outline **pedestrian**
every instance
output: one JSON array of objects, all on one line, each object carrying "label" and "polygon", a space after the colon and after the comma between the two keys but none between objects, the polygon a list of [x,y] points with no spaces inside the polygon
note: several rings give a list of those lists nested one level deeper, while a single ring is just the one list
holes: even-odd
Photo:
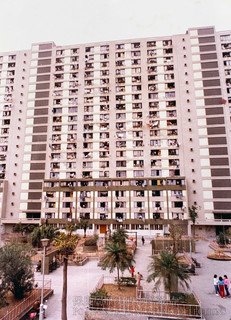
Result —
[{"label": "pedestrian", "polygon": [[218,279],[218,278],[216,274],[215,273],[213,280],[215,292],[218,297],[219,294]]},{"label": "pedestrian", "polygon": [[136,268],[132,265],[131,264],[130,269],[131,277],[134,277],[135,269]]},{"label": "pedestrian", "polygon": [[144,245],[145,244],[145,240],[143,236],[142,235],[141,241],[142,239],[142,245]]},{"label": "pedestrian", "polygon": [[229,288],[230,286],[230,281],[227,276],[228,275],[224,275],[224,286],[225,288],[226,296],[230,296]]},{"label": "pedestrian", "polygon": [[40,272],[41,270],[42,263],[41,260],[39,260],[36,267],[36,272]]},{"label": "pedestrian", "polygon": [[139,271],[137,274],[137,287],[140,288],[141,284],[140,283],[143,278],[142,273],[141,275]]},{"label": "pedestrian", "polygon": [[29,318],[31,319],[35,319],[37,315],[37,313],[32,311],[31,313],[30,311]]},{"label": "pedestrian", "polygon": [[221,298],[224,298],[225,294],[224,287],[224,281],[222,277],[220,275],[218,282],[219,291]]}]

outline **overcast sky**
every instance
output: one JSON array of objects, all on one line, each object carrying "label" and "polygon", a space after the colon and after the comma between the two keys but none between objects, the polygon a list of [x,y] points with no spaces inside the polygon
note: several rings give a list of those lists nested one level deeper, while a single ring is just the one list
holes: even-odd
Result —
[{"label": "overcast sky", "polygon": [[32,43],[38,42],[53,41],[58,45],[73,44],[106,40],[114,40],[141,37],[168,35],[184,33],[190,27],[214,25],[218,31],[231,29],[231,0],[0,0],[0,28],[1,32],[0,41],[0,51],[8,51],[22,49],[30,49]]}]

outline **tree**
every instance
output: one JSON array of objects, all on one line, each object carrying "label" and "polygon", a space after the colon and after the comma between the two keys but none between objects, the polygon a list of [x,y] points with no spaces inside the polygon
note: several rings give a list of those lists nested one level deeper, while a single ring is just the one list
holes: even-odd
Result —
[{"label": "tree", "polygon": [[16,224],[13,227],[13,232],[21,233],[21,235],[27,234],[33,232],[34,228],[36,228],[36,225],[30,224],[22,225],[22,223],[20,222]]},{"label": "tree", "polygon": [[1,283],[0,286],[0,309],[5,306],[7,305],[6,295],[7,293],[7,288],[6,288],[4,283]]},{"label": "tree", "polygon": [[12,292],[16,299],[20,299],[24,298],[25,294],[31,291],[33,287],[34,276],[33,272],[33,268],[31,260],[32,250],[28,245],[25,245],[16,243],[12,243],[5,246],[0,249],[0,276],[2,280],[3,287],[5,287]]},{"label": "tree", "polygon": [[36,227],[31,234],[31,241],[33,246],[36,247],[40,247],[41,245],[41,239],[49,239],[52,241],[56,235],[57,233],[57,229],[50,225],[41,225],[43,226]]},{"label": "tree", "polygon": [[87,219],[81,218],[80,220],[79,227],[83,229],[84,231],[84,238],[86,238],[86,233],[87,229],[89,226],[89,220]]},{"label": "tree", "polygon": [[107,242],[105,248],[106,252],[101,262],[101,266],[103,270],[108,269],[109,269],[110,273],[114,271],[115,267],[117,271],[117,279],[118,287],[120,290],[120,276],[119,272],[121,271],[122,272],[130,267],[134,261],[133,257],[132,256],[127,250],[126,245],[119,243],[121,242],[116,242],[112,240]]},{"label": "tree", "polygon": [[225,246],[228,242],[229,244],[229,234],[226,232],[221,232],[217,235],[216,239],[219,246]]},{"label": "tree", "polygon": [[71,233],[76,230],[77,226],[73,224],[68,224],[66,227],[66,233],[62,232],[54,239],[54,244],[59,250],[59,251],[63,258],[63,282],[62,303],[62,312],[61,319],[63,320],[67,320],[67,272],[68,262],[69,256],[73,254],[75,250],[79,238],[78,235],[75,235]]},{"label": "tree", "polygon": [[193,205],[187,209],[189,209],[189,216],[193,224],[193,237],[195,237],[195,224],[196,220],[198,217],[198,208],[195,206]]},{"label": "tree", "polygon": [[157,256],[153,256],[151,261],[148,267],[149,274],[147,280],[148,282],[155,281],[157,286],[163,281],[164,285],[166,291],[171,293],[172,292],[178,291],[178,281],[187,288],[189,288],[188,282],[190,281],[190,277],[187,271],[186,267],[180,264],[179,259],[174,253],[167,251],[163,251]]},{"label": "tree", "polygon": [[111,237],[111,241],[116,242],[114,243],[119,243],[126,246],[126,239],[128,239],[128,235],[126,230],[123,228],[119,228],[121,229],[118,229],[113,233]]},{"label": "tree", "polygon": [[173,253],[177,253],[179,249],[179,241],[181,240],[183,233],[183,231],[181,227],[177,225],[171,225],[169,229],[170,236],[173,240]]}]

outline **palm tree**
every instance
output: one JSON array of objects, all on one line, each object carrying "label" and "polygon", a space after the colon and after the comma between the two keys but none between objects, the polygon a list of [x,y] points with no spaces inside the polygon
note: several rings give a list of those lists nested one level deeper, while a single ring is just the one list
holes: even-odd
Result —
[{"label": "palm tree", "polygon": [[178,281],[180,281],[181,285],[189,289],[189,285],[190,277],[187,271],[186,267],[180,264],[179,259],[174,253],[167,251],[163,251],[157,256],[153,256],[151,262],[148,267],[149,274],[147,280],[148,282],[155,281],[157,286],[163,281],[165,290],[168,292],[173,292],[178,291]]},{"label": "palm tree", "polygon": [[123,228],[119,228],[121,229],[118,229],[113,233],[111,237],[111,241],[125,245],[126,245],[126,239],[128,239],[128,235],[126,230]]},{"label": "palm tree", "polygon": [[61,232],[54,240],[54,244],[59,250],[59,251],[63,258],[63,282],[62,303],[62,312],[61,319],[63,320],[67,320],[67,272],[68,262],[69,256],[73,254],[77,244],[79,236],[72,234],[73,231],[76,230],[76,226],[72,225],[69,225],[66,227],[67,233],[65,233]]},{"label": "palm tree", "polygon": [[49,239],[52,241],[58,233],[57,228],[56,228],[51,225],[43,225],[34,228],[31,234],[31,241],[33,246],[36,247],[40,247],[41,243],[41,239]]},{"label": "palm tree", "polygon": [[193,237],[195,237],[195,223],[198,216],[198,208],[195,206],[193,205],[187,209],[189,209],[189,216],[193,224]]},{"label": "palm tree", "polygon": [[118,242],[110,241],[108,241],[105,247],[106,252],[101,262],[102,270],[109,269],[110,273],[114,272],[115,267],[117,270],[117,280],[119,290],[120,288],[120,276],[119,272],[129,268],[134,260],[131,254],[128,253],[126,246]]}]

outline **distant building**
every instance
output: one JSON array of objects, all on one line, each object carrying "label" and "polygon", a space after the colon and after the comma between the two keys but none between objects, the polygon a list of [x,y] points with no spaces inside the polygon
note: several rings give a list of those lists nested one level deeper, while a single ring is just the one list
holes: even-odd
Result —
[{"label": "distant building", "polygon": [[231,31],[215,32],[214,27],[191,28],[185,34],[161,37],[64,46],[56,46],[53,42],[33,44],[31,49],[0,54],[0,201],[0,212],[1,222],[6,228],[19,221],[26,223],[40,223],[43,218],[48,222],[62,225],[65,221],[82,217],[91,219],[92,228],[101,232],[117,228],[122,224],[129,230],[137,230],[141,233],[167,233],[170,220],[177,220],[182,224],[188,220],[188,207],[194,205],[198,207],[197,234],[207,234],[222,230],[231,224],[230,135],[231,85]]}]

